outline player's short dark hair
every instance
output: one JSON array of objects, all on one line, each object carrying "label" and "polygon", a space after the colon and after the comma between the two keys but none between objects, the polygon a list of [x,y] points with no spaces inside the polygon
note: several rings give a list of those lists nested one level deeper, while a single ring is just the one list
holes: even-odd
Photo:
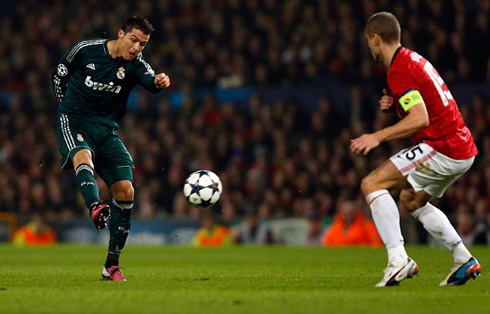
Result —
[{"label": "player's short dark hair", "polygon": [[134,29],[138,29],[144,33],[144,34],[149,35],[154,31],[154,28],[152,24],[145,18],[138,16],[135,16],[128,18],[121,28],[124,32],[125,33],[129,32]]},{"label": "player's short dark hair", "polygon": [[396,17],[392,13],[386,12],[378,12],[369,17],[366,23],[365,32],[369,34],[378,34],[382,40],[386,43],[393,43],[400,42],[401,32],[401,28],[399,23]]}]

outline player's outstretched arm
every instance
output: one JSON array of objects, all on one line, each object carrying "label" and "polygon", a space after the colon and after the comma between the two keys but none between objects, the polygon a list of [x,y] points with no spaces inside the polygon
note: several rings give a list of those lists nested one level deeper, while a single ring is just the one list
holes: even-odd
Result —
[{"label": "player's outstretched arm", "polygon": [[[351,140],[350,148],[352,153],[367,155],[372,149],[377,147],[382,143],[394,139],[409,137],[410,136],[429,125],[429,119],[425,104],[420,94],[417,103],[412,103],[404,108],[408,113],[406,117],[405,117],[395,124],[371,134],[365,134],[355,139]],[[417,93],[417,91],[412,91]]]},{"label": "player's outstretched arm", "polygon": [[143,86],[147,90],[153,93],[156,93],[160,91],[164,88],[170,87],[170,79],[165,73],[161,73],[155,76],[155,73],[151,66],[146,62],[141,54],[139,54],[136,59],[136,72],[137,82]]},{"label": "player's outstretched arm", "polygon": [[394,139],[405,138],[410,136],[422,129],[426,128],[429,124],[429,118],[424,100],[417,90],[411,90],[404,95],[399,100],[402,107],[408,114],[396,124],[380,130],[375,133],[381,142],[385,142]]}]

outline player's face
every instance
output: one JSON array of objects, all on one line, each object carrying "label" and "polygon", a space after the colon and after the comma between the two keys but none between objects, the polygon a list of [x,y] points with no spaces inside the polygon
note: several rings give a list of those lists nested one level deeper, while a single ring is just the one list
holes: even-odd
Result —
[{"label": "player's face", "polygon": [[370,50],[372,56],[375,61],[379,61],[380,54],[378,45],[376,45],[377,40],[376,39],[376,35],[374,34],[370,34],[366,32],[365,33],[365,39]]},{"label": "player's face", "polygon": [[121,29],[118,34],[120,41],[121,39],[120,51],[124,60],[130,61],[134,59],[139,53],[143,51],[149,40],[150,35],[144,34],[140,29],[133,29],[125,34]]}]

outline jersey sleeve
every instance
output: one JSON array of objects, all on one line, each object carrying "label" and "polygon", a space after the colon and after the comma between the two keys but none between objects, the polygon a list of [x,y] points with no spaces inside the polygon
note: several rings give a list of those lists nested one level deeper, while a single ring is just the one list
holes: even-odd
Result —
[{"label": "jersey sleeve", "polygon": [[390,71],[390,75],[388,77],[388,84],[392,94],[396,100],[398,99],[408,92],[412,90],[418,90],[417,86],[412,78],[411,74],[398,70],[393,70],[395,71]]},{"label": "jersey sleeve", "polygon": [[56,98],[59,104],[61,102],[65,94],[67,88],[67,84],[70,77],[76,69],[80,62],[83,57],[83,51],[81,48],[85,47],[84,46],[82,41],[73,46],[72,48],[65,52],[61,59],[58,61],[56,66],[52,74],[53,87]]},{"label": "jersey sleeve", "polygon": [[136,66],[135,74],[137,83],[141,85],[146,89],[151,92],[156,93],[162,90],[156,86],[154,82],[155,76],[154,70],[151,67],[143,58],[142,54],[139,54],[135,60]]}]

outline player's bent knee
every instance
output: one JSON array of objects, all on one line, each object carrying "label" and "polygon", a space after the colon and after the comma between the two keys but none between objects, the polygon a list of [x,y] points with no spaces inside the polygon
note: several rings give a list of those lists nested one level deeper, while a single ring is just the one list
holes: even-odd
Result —
[{"label": "player's bent knee", "polygon": [[79,151],[73,156],[73,163],[75,167],[81,164],[88,164],[92,166],[93,168],[92,159],[92,153],[87,149],[83,149]]},{"label": "player's bent knee", "polygon": [[403,189],[400,193],[399,200],[402,205],[407,211],[411,212],[417,209],[418,208],[414,208],[415,206],[415,193],[412,191],[407,189]]},{"label": "player's bent knee", "polygon": [[431,197],[423,192],[419,192],[418,194],[414,191],[410,189],[403,189],[400,194],[399,200],[402,205],[407,211],[412,212],[422,207],[429,201],[430,198]]},{"label": "player's bent knee", "polygon": [[131,181],[125,180],[123,181],[119,181],[114,183],[111,187],[111,191],[114,199],[121,201],[130,201],[134,199],[134,189],[132,184]]},{"label": "player's bent knee", "polygon": [[416,198],[412,203],[412,207],[410,208],[410,212],[412,212],[426,205],[428,201],[428,200]]},{"label": "player's bent knee", "polygon": [[375,180],[373,176],[371,175],[367,175],[369,176],[364,177],[361,182],[361,190],[364,196],[366,196],[371,193],[375,191],[376,191],[375,186]]},{"label": "player's bent knee", "polygon": [[417,201],[413,200],[413,201],[402,203],[403,207],[409,212],[412,212],[418,209],[424,205],[419,205],[419,203]]}]

